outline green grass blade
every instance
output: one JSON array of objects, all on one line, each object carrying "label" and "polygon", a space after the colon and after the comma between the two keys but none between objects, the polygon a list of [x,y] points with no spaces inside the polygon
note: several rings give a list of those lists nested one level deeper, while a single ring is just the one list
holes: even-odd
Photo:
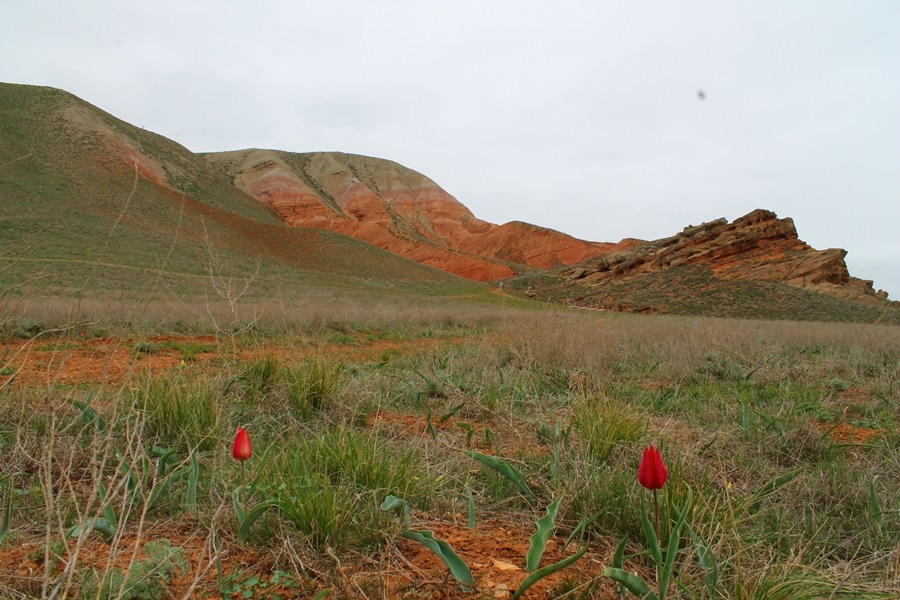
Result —
[{"label": "green grass blade", "polygon": [[437,440],[437,434],[432,422],[432,413],[430,409],[427,414],[426,419],[427,429],[433,440]]},{"label": "green grass blade", "polygon": [[694,544],[698,562],[704,572],[704,582],[711,598],[717,598],[721,596],[718,589],[718,579],[717,560],[715,555],[709,547],[696,533],[688,523],[685,527]]},{"label": "green grass blade", "polygon": [[663,563],[662,555],[657,536],[654,527],[647,514],[646,507],[642,501],[642,509],[641,522],[643,531],[650,550],[656,564],[661,567]]},{"label": "green grass blade", "polygon": [[469,529],[474,529],[476,525],[476,510],[474,497],[473,493],[471,489],[467,489],[468,503],[468,523]]},{"label": "green grass blade", "polygon": [[250,528],[260,516],[268,510],[279,506],[277,502],[273,500],[268,500],[257,505],[247,513],[240,523],[237,538],[239,543],[244,543],[248,537]]},{"label": "green grass blade", "polygon": [[588,546],[583,546],[580,550],[571,556],[561,560],[556,563],[549,565],[530,574],[519,586],[513,596],[513,600],[517,600],[524,592],[540,580],[554,573],[575,563],[586,553]]},{"label": "green grass blade", "polygon": [[466,402],[464,401],[454,407],[447,413],[440,417],[439,424],[442,424],[454,416],[465,406]]},{"label": "green grass blade", "polygon": [[116,523],[116,517],[115,512],[111,504],[108,500],[108,495],[105,488],[102,484],[98,484],[98,493],[101,501],[104,505],[104,518],[115,527]]},{"label": "green grass blade", "polygon": [[147,505],[152,508],[155,504],[162,496],[163,494],[167,493],[173,484],[189,473],[190,468],[189,466],[172,472],[163,479],[158,485],[153,488]]},{"label": "green grass blade", "polygon": [[574,538],[582,533],[585,529],[605,512],[605,509],[601,509],[586,519],[582,519],[574,529],[567,539],[563,550],[565,550]]},{"label": "green grass blade", "polygon": [[4,517],[2,527],[0,527],[0,545],[3,541],[10,529],[13,509],[13,497],[14,495],[12,486],[8,485],[8,496],[6,506],[4,512]]},{"label": "green grass blade", "polygon": [[332,593],[332,588],[327,588],[329,589],[322,590],[316,594],[313,598],[313,600],[323,600],[327,597]]},{"label": "green grass blade", "polygon": [[758,512],[764,499],[779,488],[787,484],[801,474],[802,469],[796,469],[787,472],[775,478],[754,492],[750,497],[751,503],[747,510],[751,514]]},{"label": "green grass blade", "polygon": [[660,575],[659,588],[659,600],[664,600],[666,596],[669,582],[672,572],[673,565],[678,552],[682,528],[684,527],[688,513],[689,513],[692,496],[691,490],[688,486],[688,495],[684,507],[679,515],[674,528],[671,531],[664,564]]},{"label": "green grass blade", "polygon": [[627,538],[623,538],[617,547],[612,560],[612,567],[619,569],[624,569],[624,553],[626,546]]},{"label": "green grass blade", "polygon": [[200,470],[198,461],[196,457],[196,453],[192,453],[190,459],[190,469],[188,481],[188,487],[185,498],[185,505],[189,511],[197,507],[197,496],[199,480]]},{"label": "green grass blade", "polygon": [[883,517],[883,513],[882,510],[873,481],[869,481],[869,501],[871,517],[872,521],[876,524],[880,523]]},{"label": "green grass blade", "polygon": [[94,393],[92,392],[87,402],[84,402],[76,400],[70,400],[71,404],[80,410],[81,410],[81,418],[84,423],[88,424],[93,423],[97,432],[102,432],[105,430],[106,426],[105,420],[90,406]]},{"label": "green grass blade", "polygon": [[607,568],[603,570],[603,575],[610,578],[626,587],[631,593],[645,600],[660,600],[645,581],[639,577],[622,569],[614,568]]},{"label": "green grass blade", "polygon": [[742,409],[741,423],[742,429],[745,433],[749,432],[750,428],[750,417],[749,408],[746,402],[742,398],[740,401]]},{"label": "green grass blade", "polygon": [[404,537],[420,543],[424,545],[437,555],[440,560],[448,567],[455,578],[462,583],[471,585],[474,581],[471,571],[464,561],[460,558],[446,541],[436,539],[431,531],[425,530],[414,531],[408,530],[403,533]]},{"label": "green grass blade", "polygon": [[530,547],[526,555],[526,568],[529,572],[533,572],[537,570],[546,548],[546,544],[555,527],[555,520],[562,497],[561,495],[549,505],[546,510],[546,514],[536,522],[537,529],[530,539]]},{"label": "green grass blade", "polygon": [[516,485],[528,498],[533,498],[534,494],[529,487],[524,477],[512,464],[505,460],[492,456],[487,455],[474,451],[464,450],[464,453],[481,463],[487,467],[495,470],[503,475],[510,481]]}]

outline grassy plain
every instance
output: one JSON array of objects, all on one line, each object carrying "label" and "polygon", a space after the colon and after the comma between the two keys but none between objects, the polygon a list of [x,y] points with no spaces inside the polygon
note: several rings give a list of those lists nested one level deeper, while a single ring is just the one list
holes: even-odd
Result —
[{"label": "grassy plain", "polygon": [[[0,358],[0,446],[4,524],[0,553],[0,583],[8,597],[307,597],[328,592],[339,598],[510,597],[528,575],[525,558],[537,520],[561,497],[541,568],[588,548],[582,559],[539,580],[524,597],[615,598],[619,587],[603,573],[624,538],[624,567],[660,589],[641,519],[642,503],[652,512],[652,497],[635,479],[642,450],[651,443],[660,445],[671,475],[660,496],[660,537],[664,547],[680,509],[688,524],[672,547],[674,568],[668,598],[896,598],[900,592],[900,431],[900,331],[897,327],[645,316],[513,306],[497,293],[487,303],[455,298],[391,295],[378,298],[321,292],[291,304],[250,303],[234,314],[226,305],[84,303],[79,312],[45,303],[3,318]],[[475,583],[463,584],[429,549],[406,534],[410,530],[430,530],[467,564]],[[246,427],[253,444],[253,457],[242,464],[230,457],[236,427]],[[408,502],[408,517],[379,509],[390,494]],[[480,455],[497,458],[512,471],[487,466]]]}]

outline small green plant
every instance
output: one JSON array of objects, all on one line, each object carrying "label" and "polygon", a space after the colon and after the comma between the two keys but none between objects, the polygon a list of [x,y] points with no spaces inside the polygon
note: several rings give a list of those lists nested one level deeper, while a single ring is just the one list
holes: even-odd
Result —
[{"label": "small green plant", "polygon": [[291,596],[301,595],[305,590],[303,585],[292,573],[276,569],[269,578],[262,577],[255,575],[247,575],[242,572],[232,573],[222,581],[219,588],[223,597],[258,598],[270,600],[275,600],[282,597],[282,593],[286,593]]},{"label": "small green plant", "polygon": [[525,497],[530,499],[534,498],[534,492],[530,489],[524,476],[507,460],[473,451],[464,450],[464,453],[479,462],[485,466],[494,470],[501,474],[516,486],[522,492]]},{"label": "small green plant", "polygon": [[221,409],[218,396],[210,381],[181,374],[166,378],[158,378],[148,381],[138,392],[138,406],[142,408],[146,417],[146,429],[162,444],[205,451],[211,450],[214,446],[221,416]]},{"label": "small green plant", "polygon": [[295,366],[282,368],[279,373],[279,377],[285,388],[289,405],[295,415],[302,419],[308,418],[312,415],[325,409],[336,393],[340,385],[341,371],[340,364],[327,361],[323,359],[311,359],[302,362]]},{"label": "small green plant", "polygon": [[177,547],[172,547],[170,541],[164,538],[156,542],[149,542],[142,547],[147,558],[136,562],[126,575],[116,568],[105,574],[91,569],[82,582],[80,596],[85,599],[92,598],[110,599],[117,598],[129,598],[139,600],[158,600],[165,597],[169,586],[176,575],[187,571],[187,564],[184,558],[184,549]]}]

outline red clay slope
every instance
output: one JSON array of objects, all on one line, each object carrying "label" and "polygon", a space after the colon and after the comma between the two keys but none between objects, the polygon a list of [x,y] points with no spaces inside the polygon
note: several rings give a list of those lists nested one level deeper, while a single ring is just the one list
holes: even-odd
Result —
[{"label": "red clay slope", "polygon": [[470,279],[485,281],[501,279],[531,268],[547,269],[567,266],[604,253],[616,246],[612,244],[583,241],[553,230],[518,222],[498,226],[476,218],[469,209],[425,176],[391,161],[335,152],[301,154],[255,149],[205,155],[210,162],[232,177],[235,186],[258,199],[286,222],[296,226],[322,228],[346,234],[406,257]]}]

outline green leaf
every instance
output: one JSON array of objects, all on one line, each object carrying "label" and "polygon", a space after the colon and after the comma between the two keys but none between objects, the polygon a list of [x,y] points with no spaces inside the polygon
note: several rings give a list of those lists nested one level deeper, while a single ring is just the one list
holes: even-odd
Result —
[{"label": "green leaf", "polygon": [[695,546],[695,551],[700,565],[705,574],[704,580],[711,598],[716,598],[720,596],[718,589],[718,583],[717,560],[714,554],[707,545],[700,538],[694,531],[690,525],[686,523],[685,527]]},{"label": "green leaf", "polygon": [[191,510],[197,507],[197,495],[200,471],[199,465],[195,453],[192,453],[190,457],[190,469],[188,481],[188,488],[185,497],[185,506],[190,510]]},{"label": "green leaf", "polygon": [[436,539],[431,531],[423,530],[418,531],[408,530],[401,534],[408,539],[419,542],[424,545],[437,555],[440,560],[448,567],[455,578],[462,583],[471,585],[474,581],[471,571],[464,561],[460,558],[446,541]]},{"label": "green leaf", "polygon": [[278,501],[268,500],[257,505],[252,509],[246,513],[246,515],[240,522],[237,538],[240,543],[244,543],[248,537],[250,528],[261,515],[271,508],[275,508],[279,507]]},{"label": "green leaf", "polygon": [[332,589],[328,588],[317,593],[313,598],[313,600],[323,600],[332,593]]},{"label": "green leaf", "polygon": [[750,427],[749,408],[746,402],[741,398],[740,401],[742,408],[742,412],[741,423],[742,429],[745,433],[750,431]]},{"label": "green leaf", "polygon": [[487,455],[474,451],[464,450],[463,452],[487,467],[496,470],[517,486],[528,498],[533,498],[534,494],[528,486],[524,477],[512,464],[505,460],[492,456]]},{"label": "green leaf", "polygon": [[555,520],[562,497],[561,495],[547,507],[545,516],[540,519],[536,522],[537,529],[530,539],[530,547],[526,555],[526,568],[529,572],[533,572],[538,568],[550,536],[555,528]]},{"label": "green leaf", "polygon": [[606,509],[601,509],[589,517],[581,520],[568,537],[564,546],[564,551],[568,546],[575,537],[580,534],[592,523],[604,513]]},{"label": "green leaf", "polygon": [[476,510],[474,496],[472,490],[467,488],[468,504],[469,511],[468,512],[468,525],[469,529],[474,529],[476,525]]},{"label": "green leaf", "polygon": [[107,492],[105,488],[102,484],[98,484],[98,493],[102,504],[104,504],[104,518],[115,527],[116,523],[116,516],[113,508],[107,497]]},{"label": "green leaf", "polygon": [[[161,497],[163,494],[167,493],[172,485],[190,472],[191,467],[188,466],[172,472],[165,477],[161,482],[154,487],[148,500],[148,506],[152,508]],[[162,464],[163,460],[159,463]]]},{"label": "green leaf", "polygon": [[623,538],[617,547],[612,560],[612,567],[619,569],[624,569],[624,552],[626,547],[627,538]]},{"label": "green leaf", "polygon": [[437,439],[437,434],[432,422],[432,411],[429,407],[426,417],[426,427],[432,439],[435,440]]},{"label": "green leaf", "polygon": [[664,600],[666,596],[669,582],[672,573],[672,569],[678,550],[682,528],[685,524],[687,515],[689,511],[692,497],[691,487],[687,487],[688,495],[683,509],[677,519],[675,527],[671,531],[664,564],[660,575],[659,584],[659,600]]},{"label": "green leaf", "polygon": [[[612,559],[612,567],[620,570],[624,570],[624,554],[628,537],[623,537],[623,538],[618,545]],[[620,598],[624,598],[625,594],[625,587],[620,582],[618,596]]]},{"label": "green leaf", "polygon": [[530,574],[519,586],[513,596],[513,600],[517,600],[524,592],[540,580],[554,573],[575,563],[586,553],[588,546],[584,546],[577,552],[571,556],[561,560],[556,563],[549,565]]},{"label": "green leaf", "polygon": [[380,510],[390,512],[395,512],[401,519],[405,527],[409,519],[410,509],[408,503],[404,500],[392,495],[388,495],[385,499],[380,507]]},{"label": "green leaf", "polygon": [[106,427],[105,421],[90,405],[91,401],[93,400],[94,392],[91,392],[87,402],[84,402],[76,400],[69,400],[73,405],[81,411],[81,418],[84,423],[89,424],[94,423],[96,431],[103,432]]},{"label": "green leaf", "polygon": [[460,421],[455,424],[466,431],[466,445],[469,446],[471,445],[474,435],[475,431],[474,427],[470,423]]},{"label": "green leaf", "polygon": [[2,527],[0,527],[0,545],[3,541],[10,529],[13,509],[13,489],[11,485],[8,485],[8,497],[5,509]]},{"label": "green leaf", "polygon": [[648,517],[645,504],[642,501],[642,513],[641,518],[642,528],[653,558],[656,564],[661,567],[663,563],[662,555],[655,530],[653,525]]},{"label": "green leaf", "polygon": [[796,469],[785,473],[775,478],[760,488],[749,497],[751,503],[747,509],[750,514],[758,512],[764,499],[779,488],[791,481],[801,474],[802,469]]},{"label": "green leaf", "polygon": [[85,525],[78,525],[72,528],[67,534],[69,538],[79,537],[83,531],[88,530],[97,531],[107,543],[110,543],[115,535],[116,529],[114,525],[102,517],[97,517],[91,522]]},{"label": "green leaf", "polygon": [[883,515],[882,510],[873,481],[869,481],[869,499],[871,518],[873,522],[877,524],[881,522]]},{"label": "green leaf", "polygon": [[459,404],[451,409],[449,412],[442,416],[438,419],[439,424],[442,424],[454,416],[465,406],[466,402],[464,401]]},{"label": "green leaf", "polygon": [[659,600],[645,581],[637,576],[622,569],[616,568],[607,568],[603,570],[603,575],[612,579],[623,585],[633,594],[645,600]]}]

